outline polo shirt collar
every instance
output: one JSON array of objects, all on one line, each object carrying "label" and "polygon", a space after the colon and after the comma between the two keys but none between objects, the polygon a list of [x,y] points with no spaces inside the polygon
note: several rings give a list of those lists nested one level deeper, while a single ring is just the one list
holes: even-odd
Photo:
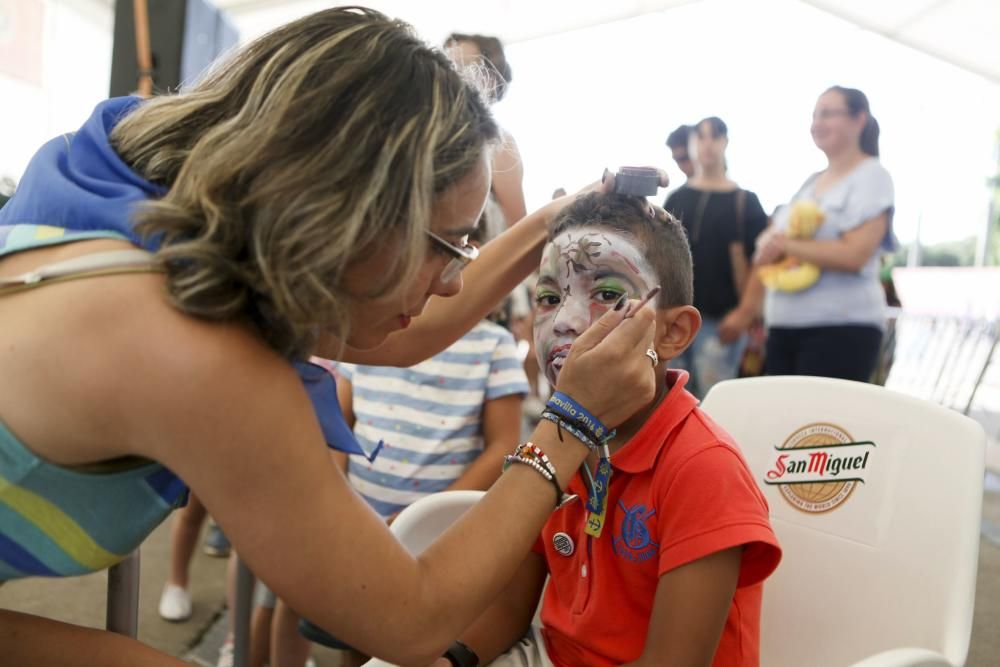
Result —
[{"label": "polo shirt collar", "polygon": [[641,428],[620,450],[612,455],[611,461],[614,468],[630,473],[639,473],[651,469],[673,430],[679,425],[698,404],[698,400],[683,388],[690,377],[688,372],[683,370],[667,370],[667,380],[668,392],[660,404]]}]

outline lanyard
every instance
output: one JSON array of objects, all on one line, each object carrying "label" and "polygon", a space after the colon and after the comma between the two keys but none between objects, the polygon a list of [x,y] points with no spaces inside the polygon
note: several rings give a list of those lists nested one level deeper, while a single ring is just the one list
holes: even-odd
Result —
[{"label": "lanyard", "polygon": [[596,476],[592,474],[586,462],[582,466],[589,490],[586,506],[588,513],[585,529],[585,534],[598,539],[601,536],[606,519],[610,480],[612,472],[612,467],[610,463],[610,455],[605,444],[597,466]]}]

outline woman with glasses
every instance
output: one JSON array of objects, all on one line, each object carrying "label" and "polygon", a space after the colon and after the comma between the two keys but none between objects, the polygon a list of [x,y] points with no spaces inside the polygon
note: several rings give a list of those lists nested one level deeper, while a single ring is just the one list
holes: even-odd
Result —
[{"label": "woman with glasses", "polygon": [[[589,448],[546,421],[531,436],[546,462],[511,466],[483,501],[419,558],[407,553],[349,486],[326,452],[326,445],[361,452],[341,416],[325,372],[301,363],[312,352],[347,361],[410,364],[444,348],[476,323],[537,264],[550,221],[563,201],[527,217],[476,256],[464,241],[478,221],[490,184],[489,151],[498,131],[477,90],[460,77],[444,55],[425,46],[406,26],[369,10],[344,8],[323,11],[285,26],[255,41],[187,92],[150,100],[116,99],[101,103],[80,130],[47,143],[34,157],[16,194],[0,215],[0,581],[33,576],[69,576],[104,569],[127,555],[184,497],[186,486],[198,495],[253,571],[295,609],[359,650],[396,662],[429,664],[509,580]],[[560,377],[559,389],[603,424],[617,425],[653,395],[655,378],[645,352],[654,334],[650,308],[623,320],[624,308],[610,312],[577,341]],[[6,665],[182,665],[132,639],[0,610],[0,652]]]},{"label": "woman with glasses", "polygon": [[[804,284],[779,284],[766,289],[765,320],[768,329],[765,372],[772,375],[811,375],[868,381],[875,370],[886,320],[884,292],[879,280],[880,254],[893,249],[892,218],[895,197],[891,176],[879,161],[879,126],[871,112],[867,97],[857,89],[833,86],[818,98],[812,117],[811,133],[815,145],[827,156],[827,168],[809,177],[787,205],[776,211],[772,227],[760,237],[754,262],[758,266],[770,265],[787,258],[799,266],[810,264],[818,268],[818,279]],[[821,222],[812,238],[794,238],[788,233],[793,211],[818,210]],[[755,277],[754,285],[728,325],[740,327],[752,318],[765,294],[765,286]]]}]

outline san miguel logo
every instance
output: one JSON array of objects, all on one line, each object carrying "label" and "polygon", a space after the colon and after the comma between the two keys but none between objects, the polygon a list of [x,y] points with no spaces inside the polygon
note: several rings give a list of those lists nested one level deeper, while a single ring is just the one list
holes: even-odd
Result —
[{"label": "san miguel logo", "polygon": [[816,423],[804,427],[795,432],[779,447],[772,467],[765,475],[765,484],[779,486],[781,493],[788,502],[802,511],[820,513],[831,511],[845,502],[858,484],[865,483],[865,475],[876,445],[870,441],[855,441],[846,431],[832,424]]}]

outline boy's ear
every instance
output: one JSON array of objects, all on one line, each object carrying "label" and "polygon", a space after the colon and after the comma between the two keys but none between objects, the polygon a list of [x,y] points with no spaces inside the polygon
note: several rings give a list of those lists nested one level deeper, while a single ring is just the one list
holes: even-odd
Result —
[{"label": "boy's ear", "polygon": [[671,360],[683,353],[695,338],[701,326],[702,320],[700,313],[695,307],[687,305],[658,310],[654,344],[657,354],[662,362]]}]

